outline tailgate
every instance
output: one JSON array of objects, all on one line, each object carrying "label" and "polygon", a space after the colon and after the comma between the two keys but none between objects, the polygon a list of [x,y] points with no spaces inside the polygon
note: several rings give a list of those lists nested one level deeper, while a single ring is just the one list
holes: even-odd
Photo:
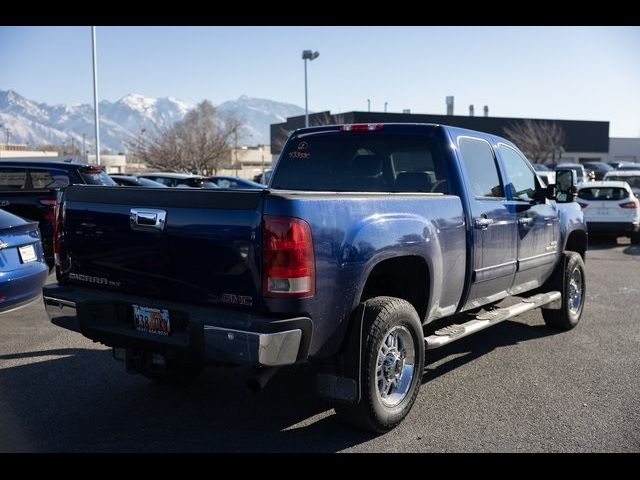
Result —
[{"label": "tailgate", "polygon": [[225,191],[190,189],[151,189],[132,187],[109,187],[71,186],[65,192],[63,255],[68,259],[70,267],[58,277],[61,282],[185,302],[209,304],[239,304],[249,307],[257,305],[260,289],[260,257],[261,219],[263,191]]}]

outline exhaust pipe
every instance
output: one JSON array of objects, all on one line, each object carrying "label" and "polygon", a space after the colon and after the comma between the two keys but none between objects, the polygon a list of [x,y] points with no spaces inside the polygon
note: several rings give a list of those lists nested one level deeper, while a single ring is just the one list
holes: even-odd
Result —
[{"label": "exhaust pipe", "polygon": [[256,369],[254,375],[250,377],[247,381],[247,386],[250,391],[254,393],[257,393],[261,391],[271,379],[274,375],[279,369],[279,367],[265,367]]}]

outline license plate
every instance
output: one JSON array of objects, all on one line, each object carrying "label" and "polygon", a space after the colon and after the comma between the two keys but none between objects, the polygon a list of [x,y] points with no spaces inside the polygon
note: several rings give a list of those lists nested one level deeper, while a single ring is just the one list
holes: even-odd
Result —
[{"label": "license plate", "polygon": [[18,248],[21,259],[23,263],[32,262],[38,260],[33,245],[26,245]]},{"label": "license plate", "polygon": [[171,332],[169,313],[167,309],[161,309],[151,308],[133,304],[134,322],[136,330],[140,331],[164,336],[168,336]]}]

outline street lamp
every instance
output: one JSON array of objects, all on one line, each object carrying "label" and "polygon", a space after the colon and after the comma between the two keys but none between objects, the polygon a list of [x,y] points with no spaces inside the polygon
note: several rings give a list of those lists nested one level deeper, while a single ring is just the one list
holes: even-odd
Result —
[{"label": "street lamp", "polygon": [[370,105],[370,99],[367,99],[368,108],[368,112],[372,111],[371,110]]},{"label": "street lamp", "polygon": [[99,122],[98,87],[97,68],[96,37],[95,26],[91,26],[92,42],[92,52],[93,74],[93,83],[94,105],[95,138],[96,140],[95,148],[96,162],[99,166],[101,162],[100,155],[100,145]]},{"label": "street lamp", "polygon": [[308,105],[307,84],[307,60],[313,60],[319,56],[319,52],[313,52],[310,50],[304,50],[302,54],[302,58],[304,61],[305,88],[305,127],[309,127],[308,114]]}]

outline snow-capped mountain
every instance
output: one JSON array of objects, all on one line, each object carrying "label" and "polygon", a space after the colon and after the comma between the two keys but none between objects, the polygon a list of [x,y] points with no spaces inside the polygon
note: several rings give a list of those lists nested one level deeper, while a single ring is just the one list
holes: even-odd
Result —
[{"label": "snow-capped mountain", "polygon": [[243,95],[236,100],[224,102],[218,106],[219,111],[224,112],[230,112],[234,113],[244,122],[243,135],[244,142],[249,145],[270,144],[270,124],[285,122],[287,117],[304,115],[304,109],[292,104],[257,98],[253,98]]},{"label": "snow-capped mountain", "polygon": [[[0,125],[10,130],[11,143],[26,143],[34,147],[47,144],[61,145],[74,139],[77,145],[81,144],[83,134],[86,134],[88,149],[93,138],[93,107],[87,104],[59,105],[52,106],[30,100],[11,90],[5,91],[0,90]],[[114,102],[103,100],[99,104],[101,147],[116,152],[125,151],[125,142],[133,140],[144,129],[151,134],[161,128],[166,127],[183,118],[193,105],[173,97],[159,98],[146,97],[139,94],[130,94]],[[269,124],[283,122],[288,117],[304,114],[304,109],[294,105],[263,99],[242,96],[236,100],[223,102],[219,107],[220,112],[234,112],[244,123],[243,133],[240,140],[247,145],[269,144]]]}]

